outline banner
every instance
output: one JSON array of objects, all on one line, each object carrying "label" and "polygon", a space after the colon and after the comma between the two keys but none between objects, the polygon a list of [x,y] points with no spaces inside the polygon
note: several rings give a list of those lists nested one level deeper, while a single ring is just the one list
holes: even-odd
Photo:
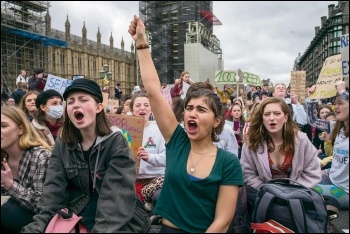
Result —
[{"label": "banner", "polygon": [[304,103],[305,98],[306,82],[306,71],[293,71],[291,72],[290,91],[291,93],[295,93],[298,97],[298,99],[300,103]]},{"label": "banner", "polygon": [[180,97],[183,99],[185,99],[187,91],[190,86],[191,85],[185,82],[182,82],[182,89],[183,93]]},{"label": "banner", "polygon": [[140,165],[140,161],[137,157],[137,152],[142,145],[143,136],[144,124],[144,118],[142,117],[129,116],[125,115],[121,115],[109,113],[110,114],[107,114],[108,119],[110,120],[113,126],[117,126],[119,128],[123,131],[123,134],[127,140],[131,149],[134,159],[136,163],[136,174],[138,174]]},{"label": "banner", "polygon": [[170,106],[172,106],[172,100],[170,92],[170,89],[167,87],[163,88],[162,87],[161,91],[163,95],[166,99]]},{"label": "banner", "polygon": [[67,87],[71,85],[73,81],[49,74],[44,88],[43,91],[49,90],[51,89],[55,90],[61,94],[62,95]]},{"label": "banner", "polygon": [[[349,66],[350,68],[349,61],[349,34],[344,34],[346,35],[342,35],[340,39],[341,49],[342,67],[342,73],[343,77],[345,77],[349,78]],[[348,85],[350,84],[348,83],[347,83]]]},{"label": "banner", "polygon": [[[217,70],[215,73],[215,83],[218,84],[236,84],[239,82],[240,76],[238,75],[238,71],[232,70]],[[262,84],[261,80],[259,76],[252,73],[246,72],[242,72],[241,77],[243,80],[243,84],[255,85],[256,86],[261,86]]]},{"label": "banner", "polygon": [[342,73],[342,59],[340,54],[339,54],[327,58],[324,63],[318,78],[316,85],[316,90],[311,96],[310,94],[310,99],[322,99],[329,98],[335,96],[337,92],[335,87],[335,83],[340,80],[343,80]]}]

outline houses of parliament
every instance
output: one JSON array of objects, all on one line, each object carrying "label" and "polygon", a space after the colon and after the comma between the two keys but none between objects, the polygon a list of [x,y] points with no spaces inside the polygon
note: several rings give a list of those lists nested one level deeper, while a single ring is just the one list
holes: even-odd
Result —
[{"label": "houses of parliament", "polygon": [[1,86],[7,88],[11,91],[15,89],[15,81],[21,70],[27,70],[27,76],[32,75],[32,69],[36,67],[43,67],[46,73],[67,79],[71,79],[77,75],[93,80],[100,84],[101,88],[104,86],[103,80],[100,76],[100,72],[107,64],[112,76],[109,82],[109,90],[110,96],[114,96],[114,88],[119,82],[125,94],[131,93],[135,85],[137,85],[136,62],[133,43],[129,52],[124,50],[124,42],[122,37],[120,43],[120,49],[115,47],[116,44],[111,33],[108,46],[101,43],[101,34],[98,27],[95,41],[87,40],[87,29],[84,22],[82,29],[82,37],[70,34],[71,27],[68,15],[65,24],[65,32],[51,28],[51,19],[49,10],[51,1],[1,1],[1,32]]}]

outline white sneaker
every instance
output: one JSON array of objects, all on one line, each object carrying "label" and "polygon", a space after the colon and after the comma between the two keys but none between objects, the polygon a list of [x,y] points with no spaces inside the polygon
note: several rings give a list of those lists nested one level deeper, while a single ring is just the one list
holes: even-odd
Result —
[{"label": "white sneaker", "polygon": [[152,202],[145,202],[144,207],[145,205],[146,210],[151,211],[153,211],[151,210],[155,207],[154,206]]}]

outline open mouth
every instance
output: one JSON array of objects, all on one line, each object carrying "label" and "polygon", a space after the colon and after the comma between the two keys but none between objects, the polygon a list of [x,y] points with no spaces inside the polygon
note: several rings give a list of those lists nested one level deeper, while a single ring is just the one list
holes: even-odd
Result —
[{"label": "open mouth", "polygon": [[84,118],[84,114],[78,111],[74,113],[74,117],[79,121],[80,121]]},{"label": "open mouth", "polygon": [[196,131],[198,127],[196,122],[194,121],[188,121],[188,131],[189,133],[193,133],[196,132]]},{"label": "open mouth", "polygon": [[270,123],[269,125],[270,127],[274,127],[278,125],[274,123]]}]

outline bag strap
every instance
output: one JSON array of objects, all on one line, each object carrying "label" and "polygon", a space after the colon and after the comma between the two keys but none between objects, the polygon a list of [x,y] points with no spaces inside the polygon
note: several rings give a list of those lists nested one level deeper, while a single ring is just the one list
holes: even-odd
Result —
[{"label": "bag strap", "polygon": [[292,214],[295,225],[298,233],[303,233],[307,231],[306,224],[305,215],[303,211],[304,210],[301,201],[298,199],[289,199],[288,202],[289,207]]},{"label": "bag strap", "polygon": [[60,214],[63,219],[67,219],[72,218],[73,214],[71,210],[67,208],[64,208],[60,210],[56,213]]},{"label": "bag strap", "polygon": [[267,211],[275,196],[268,192],[265,192],[262,198],[259,203],[254,205],[258,207],[257,208],[253,218],[255,218],[254,221],[257,222],[265,222],[266,216]]}]

